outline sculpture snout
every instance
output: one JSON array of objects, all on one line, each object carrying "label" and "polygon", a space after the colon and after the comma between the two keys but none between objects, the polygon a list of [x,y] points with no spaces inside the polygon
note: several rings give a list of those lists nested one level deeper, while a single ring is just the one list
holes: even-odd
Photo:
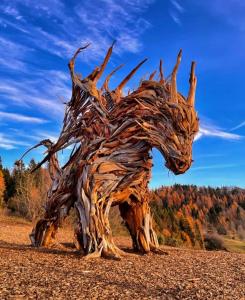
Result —
[{"label": "sculpture snout", "polygon": [[187,160],[187,161],[175,158],[169,158],[165,165],[169,169],[176,175],[182,174],[186,172],[190,167],[192,162],[192,160]]}]

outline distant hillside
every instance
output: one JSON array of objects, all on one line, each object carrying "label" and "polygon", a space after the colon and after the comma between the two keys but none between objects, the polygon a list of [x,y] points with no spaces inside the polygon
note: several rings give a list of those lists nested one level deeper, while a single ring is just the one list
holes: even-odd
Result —
[{"label": "distant hillside", "polygon": [[[245,240],[245,189],[237,188],[229,188],[225,187],[221,188],[201,187],[190,185],[175,185],[171,187],[163,187],[150,191],[151,206],[155,224],[154,224],[159,238],[159,242],[175,246],[183,246],[198,248],[204,248],[205,236],[209,234],[227,235],[227,238]],[[29,165],[19,164],[14,166],[12,172],[2,166],[0,158],[0,207],[7,208],[9,212],[19,215],[30,220],[35,220],[43,211],[47,191],[50,185],[50,178],[47,169],[41,168],[33,173],[29,171],[35,168],[36,164],[35,160],[30,161]],[[123,235],[127,234],[127,230],[121,223],[122,221],[117,207],[111,209],[110,218],[111,225],[115,235]]]},{"label": "distant hillside", "polygon": [[204,234],[209,233],[216,233],[220,235],[227,235],[233,238],[245,239],[245,190],[240,188],[229,188],[225,187],[219,188],[203,187],[199,187],[191,185],[175,185],[171,187],[162,187],[151,192],[151,205],[156,227],[160,241],[172,245],[179,246],[183,244],[190,247],[200,248],[204,248]]}]

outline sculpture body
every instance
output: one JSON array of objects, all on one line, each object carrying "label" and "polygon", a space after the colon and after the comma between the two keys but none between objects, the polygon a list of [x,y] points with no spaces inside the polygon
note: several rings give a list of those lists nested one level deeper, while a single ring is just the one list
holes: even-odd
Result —
[{"label": "sculpture body", "polygon": [[[115,90],[110,91],[108,85],[109,80],[118,68],[108,75],[101,89],[97,88],[96,84],[104,71],[112,52],[113,46],[109,48],[103,63],[84,79],[80,79],[74,72],[74,64],[77,54],[86,47],[77,50],[69,64],[72,81],[72,97],[66,108],[63,128],[56,144],[40,142],[48,148],[46,156],[39,166],[48,160],[53,182],[48,194],[44,217],[37,223],[30,236],[33,246],[47,246],[51,244],[61,221],[68,215],[71,207],[76,209],[78,216],[78,223],[75,231],[79,248],[87,255],[91,257],[103,255],[116,257],[123,253],[114,244],[108,218],[110,207],[114,205],[119,205],[120,211],[132,238],[134,248],[144,253],[158,249],[158,243],[156,235],[152,227],[152,221],[149,206],[148,184],[151,176],[152,162],[150,152],[153,147],[158,148],[165,158],[167,167],[176,174],[184,173],[190,166],[192,161],[192,141],[198,130],[198,121],[194,106],[196,79],[194,72],[194,62],[192,65],[190,79],[190,90],[187,99],[177,92],[176,76],[181,57],[180,51],[170,81],[164,80],[160,61],[160,80],[153,80],[155,72],[134,91],[127,96],[123,96],[122,90],[127,82],[145,61],[141,62],[119,85]],[[60,169],[56,156],[57,152],[71,145],[75,146],[66,164]]]}]

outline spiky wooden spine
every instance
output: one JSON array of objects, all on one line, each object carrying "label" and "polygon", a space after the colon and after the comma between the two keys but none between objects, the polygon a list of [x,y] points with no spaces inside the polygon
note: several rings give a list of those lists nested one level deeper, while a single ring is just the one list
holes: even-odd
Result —
[{"label": "spiky wooden spine", "polygon": [[[160,81],[153,81],[155,72],[151,74],[150,80],[142,82],[138,88],[127,96],[123,97],[122,90],[125,85],[145,60],[129,73],[116,89],[110,92],[108,85],[109,79],[115,70],[108,76],[101,90],[97,89],[96,84],[103,72],[112,52],[112,46],[108,51],[103,63],[88,76],[82,80],[75,74],[74,69],[75,58],[82,48],[77,51],[69,64],[72,81],[72,97],[66,108],[63,127],[58,141],[54,144],[50,142],[41,143],[48,148],[48,153],[38,167],[48,160],[53,182],[48,194],[44,218],[37,222],[30,236],[33,246],[48,246],[53,243],[57,229],[62,221],[69,213],[71,207],[75,207],[78,217],[78,222],[75,232],[78,246],[87,257],[107,256],[118,257],[123,253],[114,243],[108,217],[111,206],[119,205],[121,214],[131,235],[134,248],[144,253],[157,249],[158,245],[157,238],[152,226],[152,221],[149,206],[148,185],[151,175],[152,162],[149,153],[153,147],[158,148],[165,158],[167,167],[177,174],[185,172],[190,166],[192,161],[191,157],[192,143],[194,136],[198,129],[198,120],[193,106],[196,81],[193,63],[190,78],[190,92],[187,100],[177,92],[176,75],[181,57],[180,51],[171,78],[171,83],[163,79],[162,63],[160,63]],[[63,168],[58,166],[57,152],[73,144],[75,145],[69,159]]]}]

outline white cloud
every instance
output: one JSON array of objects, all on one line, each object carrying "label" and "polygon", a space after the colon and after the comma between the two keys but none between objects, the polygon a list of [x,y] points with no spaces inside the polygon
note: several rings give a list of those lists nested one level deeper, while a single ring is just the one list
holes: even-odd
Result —
[{"label": "white cloud", "polygon": [[13,138],[11,138],[2,133],[0,133],[0,148],[7,150],[10,150],[18,148],[18,146],[30,146],[30,144],[26,142],[21,140],[17,140]]},{"label": "white cloud", "polygon": [[184,10],[183,6],[182,6],[175,0],[170,0],[173,6],[180,12],[184,12]]},{"label": "white cloud", "polygon": [[206,170],[213,169],[220,169],[231,168],[239,166],[236,164],[213,164],[215,165],[202,166],[196,167],[192,167],[191,170],[204,170],[208,169]]},{"label": "white cloud", "polygon": [[207,12],[211,15],[217,17],[215,18],[220,18],[226,23],[244,32],[245,28],[245,21],[244,17],[245,11],[245,2],[240,0],[233,0],[225,1],[221,0],[203,1],[199,1],[193,0],[191,1],[191,5],[195,5],[200,7],[202,10]]},{"label": "white cloud", "polygon": [[195,156],[195,157],[199,159],[200,158],[211,158],[224,157],[225,155],[224,153],[220,154],[222,153],[208,153],[204,154],[199,154]]},{"label": "white cloud", "polygon": [[2,38],[0,35],[0,48],[2,49],[1,53],[0,62],[0,66],[4,67],[6,71],[12,70],[22,72],[22,73],[27,71],[28,67],[26,63],[24,61],[29,54],[34,51],[34,49],[21,44],[9,39],[2,36]]},{"label": "white cloud", "polygon": [[82,24],[84,24],[87,29],[86,39],[91,41],[95,48],[93,54],[98,55],[98,54],[102,55],[101,50],[103,51],[114,40],[118,41],[114,51],[119,54],[126,51],[135,53],[141,50],[142,46],[140,38],[141,34],[148,28],[150,27],[150,23],[146,19],[139,17],[142,11],[143,11],[154,1],[132,1],[122,0],[121,2],[112,0],[103,0],[103,5],[98,5],[98,1],[86,1],[83,3],[78,5],[75,10]]},{"label": "white cloud", "polygon": [[181,18],[180,18],[181,16],[184,12],[185,11],[182,5],[181,6],[177,0],[170,0],[171,5],[171,9],[169,10],[169,14],[172,19],[177,25],[182,26]]},{"label": "white cloud", "polygon": [[199,140],[201,138],[206,136],[209,137],[214,137],[229,140],[240,140],[244,137],[243,136],[236,134],[231,133],[223,130],[212,124],[203,123],[203,124],[201,123],[199,131],[195,138],[195,140]]},{"label": "white cloud", "polygon": [[[63,1],[57,0],[51,1],[45,0],[36,2],[31,0],[18,0],[11,2],[3,0],[0,5],[3,15],[0,24],[6,32],[8,27],[18,32],[18,39],[3,34],[0,38],[1,53],[0,64],[5,70],[7,75],[0,79],[0,105],[4,106],[7,100],[10,105],[24,107],[30,115],[35,110],[35,115],[40,111],[48,116],[48,119],[62,117],[64,110],[63,102],[69,101],[71,94],[69,72],[65,73],[58,70],[38,70],[37,63],[34,59],[39,51],[45,51],[66,61],[70,58],[78,47],[88,42],[93,42],[88,51],[83,53],[83,61],[93,61],[104,57],[106,50],[113,40],[118,40],[114,51],[119,55],[124,52],[138,52],[142,47],[141,36],[151,24],[141,15],[155,0],[123,0],[119,2],[115,0],[88,1],[78,2],[76,7],[71,5],[67,6]],[[34,24],[32,19],[25,13],[26,9],[42,21],[40,23],[49,25],[49,29]],[[13,73],[18,76],[18,80],[11,79]],[[12,120],[18,116],[12,114]],[[19,12],[23,12],[21,19]],[[30,66],[29,61],[34,61]]]},{"label": "white cloud", "polygon": [[17,20],[21,18],[21,15],[20,15],[18,10],[16,9],[17,8],[9,5],[2,8],[4,8],[4,13],[11,16],[16,18]]},{"label": "white cloud", "polygon": [[[111,43],[114,39],[118,41],[116,49],[117,53],[126,52],[137,52],[143,47],[140,38],[142,34],[150,25],[148,21],[141,17],[141,13],[147,9],[155,0],[124,0],[120,1],[112,0],[108,0],[92,1],[86,0],[73,7],[72,5],[66,6],[64,2],[59,0],[49,1],[44,0],[34,3],[30,0],[21,1],[17,0],[10,6],[17,11],[20,7],[30,10],[41,19],[49,23],[55,30],[50,30],[47,32],[45,28],[38,27],[33,23],[30,30],[30,22],[23,17],[17,24],[8,20],[4,20],[4,24],[26,32],[24,39],[37,47],[62,58],[69,57],[74,53],[75,49],[89,41],[94,45],[91,48],[90,59],[96,59],[104,55],[104,51]],[[9,7],[7,0],[5,8]]]},{"label": "white cloud", "polygon": [[[26,34],[29,34],[30,32],[27,27],[25,29],[23,25],[18,22],[18,23],[13,22],[8,19],[10,18],[4,18],[3,16],[0,20],[0,26],[4,27],[5,28],[9,27],[14,28],[14,29]],[[19,20],[18,18],[15,19]],[[23,17],[22,20],[23,22]]]},{"label": "white cloud", "polygon": [[242,122],[236,126],[231,129],[230,131],[232,131],[236,130],[245,126],[245,121]]},{"label": "white cloud", "polygon": [[175,12],[171,11],[169,13],[174,22],[180,26],[182,25],[182,24],[179,17],[178,16]]},{"label": "white cloud", "polygon": [[33,79],[26,78],[20,79],[17,81],[13,81],[9,79],[3,79],[0,83],[0,93],[2,94],[1,101],[5,102],[7,98],[9,102],[12,101],[12,105],[14,104],[23,107],[23,106],[32,111],[35,110],[40,110],[50,118],[63,116],[62,115],[64,111],[64,106],[63,102],[69,100],[71,95],[71,88],[68,87],[67,83],[70,83],[68,73],[64,73],[60,71],[53,70],[49,71],[48,70],[44,72],[33,72]]},{"label": "white cloud", "polygon": [[10,57],[6,58],[5,56],[5,58],[1,57],[0,60],[0,65],[1,65],[7,69],[10,70],[8,69],[17,70],[25,70],[26,68],[26,64],[21,61],[17,59]]},{"label": "white cloud", "polygon": [[41,118],[33,117],[20,114],[14,113],[12,113],[0,111],[0,120],[2,119],[15,121],[22,122],[27,122],[39,124],[46,123],[47,121]]},{"label": "white cloud", "polygon": [[10,150],[15,149],[17,148],[13,145],[2,141],[1,140],[0,138],[1,145],[0,143],[0,147],[1,149]]},{"label": "white cloud", "polygon": [[43,140],[44,139],[49,139],[53,142],[56,142],[58,140],[59,134],[59,133],[50,132],[42,131],[36,131],[36,132],[35,136],[32,136],[33,139],[39,141]]},{"label": "white cloud", "polygon": [[[7,101],[11,104],[23,107],[30,111],[39,110],[51,117],[62,116],[64,109],[63,102],[69,101],[71,94],[69,74],[56,70],[38,70],[37,63],[34,59],[39,51],[44,51],[56,56],[67,62],[77,48],[88,42],[93,43],[88,51],[84,52],[82,57],[83,61],[93,61],[104,57],[106,50],[113,40],[118,40],[114,51],[119,55],[124,52],[138,52],[142,47],[141,36],[151,24],[141,15],[155,0],[123,0],[119,2],[115,0],[87,1],[78,2],[77,6],[67,5],[64,1],[58,0],[51,1],[45,0],[36,2],[31,0],[16,0],[10,3],[4,0],[0,4],[3,14],[0,26],[19,31],[17,39],[3,34],[0,38],[1,53],[0,64],[10,75],[0,79],[0,91],[1,97],[0,104]],[[49,28],[34,24],[32,19],[24,12],[28,9],[29,13],[40,19],[42,24],[48,24]],[[12,80],[12,73],[19,76],[17,80]],[[18,18],[20,12],[24,13],[22,18]],[[29,61],[34,61],[30,66]]]}]

